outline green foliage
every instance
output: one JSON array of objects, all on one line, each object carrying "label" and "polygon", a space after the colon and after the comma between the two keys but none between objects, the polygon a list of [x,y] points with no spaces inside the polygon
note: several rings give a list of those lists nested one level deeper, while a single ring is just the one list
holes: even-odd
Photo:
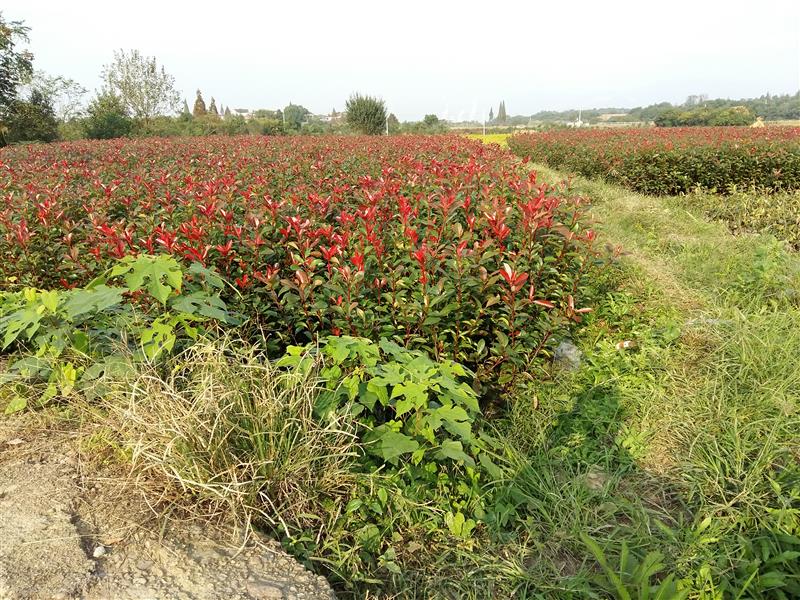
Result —
[{"label": "green foliage", "polygon": [[[362,482],[341,517],[329,526],[328,539],[315,549],[306,535],[286,540],[293,552],[323,560],[336,575],[348,583],[372,583],[375,577],[392,577],[402,572],[406,561],[414,560],[397,543],[409,538],[419,547],[428,542],[450,538],[470,540],[492,505],[484,488],[504,475],[505,458],[498,456],[497,441],[479,431],[478,397],[468,383],[470,374],[462,365],[448,360],[434,361],[423,353],[409,351],[385,339],[378,344],[362,338],[345,336],[322,339],[319,346],[291,347],[277,365],[305,374],[312,371],[321,359],[323,367],[318,373],[325,387],[316,398],[314,413],[322,422],[345,417],[353,421],[363,454],[355,466]],[[423,531],[416,531],[424,521]]]},{"label": "green foliage", "polygon": [[794,192],[771,194],[735,189],[731,189],[729,194],[724,197],[706,192],[698,192],[680,198],[680,202],[688,207],[696,207],[702,210],[704,214],[713,219],[721,220],[735,233],[765,233],[786,241],[795,249],[800,250],[800,193]]},{"label": "green foliage", "polygon": [[90,139],[109,139],[128,136],[131,132],[134,124],[120,98],[112,93],[107,91],[99,94],[90,104],[87,110],[87,116],[83,121],[83,128],[86,136]]},{"label": "green foliage", "polygon": [[49,142],[57,139],[59,134],[58,125],[51,103],[42,93],[35,89],[31,93],[28,100],[17,99],[12,102],[8,109],[7,116],[7,127],[6,138],[8,142],[38,141]]},{"label": "green foliage", "polygon": [[[28,41],[28,34],[29,28],[19,21],[5,21],[0,12],[0,129],[7,118],[8,109],[12,102],[16,100],[18,87],[32,74],[33,70],[31,53],[27,51],[21,51],[16,48],[19,43]],[[3,145],[2,129],[0,131],[0,145]]]},{"label": "green foliage", "polygon": [[137,49],[127,52],[121,50],[115,51],[113,62],[104,66],[103,77],[109,91],[119,97],[129,114],[138,119],[148,120],[156,116],[176,112],[179,106],[179,95],[175,88],[174,77],[166,72],[163,66],[159,68],[155,57],[143,56]]},{"label": "green foliage", "polygon": [[705,126],[744,126],[752,124],[755,120],[755,115],[747,106],[736,106],[732,107],[718,108],[697,107],[686,110],[678,108],[670,109],[663,111],[654,119],[654,123],[660,127]]},{"label": "green foliage", "polygon": [[311,114],[309,110],[300,105],[290,104],[283,109],[282,114],[286,129],[292,131],[299,131],[306,120],[307,116]]},{"label": "green foliage", "polygon": [[399,133],[401,126],[399,121],[397,117],[392,113],[388,115],[387,121],[388,129],[389,133],[393,135]]},{"label": "green foliage", "polygon": [[385,132],[386,128],[387,111],[384,101],[370,96],[366,96],[356,93],[347,100],[345,109],[346,113],[346,122],[356,132],[367,135],[379,135]]},{"label": "green foliage", "polygon": [[[109,362],[123,363],[127,360],[153,360],[189,340],[197,339],[202,325],[208,321],[233,322],[233,317],[219,296],[220,281],[213,273],[197,264],[190,269],[193,279],[192,292],[181,294],[184,273],[172,257],[139,255],[125,259],[83,289],[43,291],[28,287],[18,292],[5,292],[0,295],[0,334],[4,351],[14,348],[20,357],[9,366],[2,385],[12,386],[12,392],[21,381],[33,385],[43,381],[46,386],[38,399],[40,405],[58,394],[66,397],[72,389],[84,389],[93,384]],[[12,401],[6,408],[6,413],[24,409],[28,400],[12,393]],[[70,388],[56,386],[61,380],[68,381]],[[113,285],[121,278],[125,285]]]},{"label": "green foliage", "polygon": [[626,543],[623,541],[618,568],[612,568],[601,547],[587,535],[581,535],[582,539],[601,567],[603,575],[595,578],[599,587],[618,600],[683,600],[689,596],[690,590],[680,588],[673,574],[660,578],[656,584],[651,580],[661,576],[665,567],[664,556],[661,552],[651,552],[641,559],[631,553]]}]

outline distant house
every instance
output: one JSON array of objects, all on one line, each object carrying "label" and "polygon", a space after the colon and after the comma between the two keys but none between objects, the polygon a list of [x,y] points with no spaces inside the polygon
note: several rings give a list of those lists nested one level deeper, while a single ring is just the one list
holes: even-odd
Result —
[{"label": "distant house", "polygon": [[579,112],[577,117],[575,121],[566,123],[568,127],[573,127],[578,128],[583,127],[584,123],[581,118],[582,114],[582,112],[579,108]]},{"label": "distant house", "polygon": [[254,114],[250,109],[238,108],[232,110],[233,114],[244,118],[249,120],[249,119],[253,118]]}]

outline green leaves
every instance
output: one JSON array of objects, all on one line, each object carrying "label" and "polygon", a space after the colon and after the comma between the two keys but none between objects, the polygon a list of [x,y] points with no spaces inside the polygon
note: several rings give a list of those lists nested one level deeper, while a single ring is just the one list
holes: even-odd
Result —
[{"label": "green leaves", "polygon": [[[153,360],[173,351],[179,343],[197,339],[201,325],[208,320],[236,322],[217,293],[209,292],[206,287],[220,287],[220,281],[215,273],[203,267],[192,267],[193,276],[202,281],[186,295],[177,295],[183,287],[181,268],[172,256],[141,256],[124,259],[84,289],[40,291],[29,287],[15,293],[0,293],[0,333],[4,350],[16,343],[24,358],[12,363],[0,384],[12,386],[21,379],[44,387],[38,402],[46,402],[58,396],[66,396],[85,379],[90,381],[109,371],[115,357],[124,360]],[[9,393],[8,411],[23,410],[28,400]],[[140,302],[137,293],[146,289],[157,302]],[[108,285],[108,280],[123,277],[127,287]],[[93,362],[85,372],[74,359]]]},{"label": "green leaves", "polygon": [[102,312],[114,306],[121,304],[123,300],[124,289],[109,287],[103,284],[100,284],[92,288],[74,290],[64,293],[64,304],[62,309],[67,318],[71,320],[82,315]]},{"label": "green leaves", "polygon": [[369,433],[365,439],[370,451],[392,463],[396,463],[398,458],[404,454],[409,454],[416,451],[420,446],[418,442],[411,437],[402,433],[393,430],[387,425],[383,425]]},{"label": "green leaves", "polygon": [[[473,375],[460,364],[447,360],[435,361],[421,352],[409,350],[387,339],[382,339],[377,345],[367,339],[342,336],[327,338],[319,342],[322,355],[328,365],[319,372],[326,381],[326,390],[317,401],[317,414],[323,416],[334,410],[350,410],[365,426],[369,452],[393,465],[406,455],[414,465],[429,462],[474,466],[478,445],[472,430],[479,413],[477,395],[468,383],[458,379],[467,379]],[[305,349],[294,348],[277,364],[291,368],[308,368],[308,356],[314,353],[316,347],[310,346]]]},{"label": "green leaves", "polygon": [[150,294],[164,306],[172,292],[180,292],[182,283],[182,272],[180,266],[172,256],[166,255],[151,256],[147,255],[140,255],[135,257],[128,256],[122,259],[119,264],[112,268],[107,278],[112,279],[119,276],[123,276],[127,287],[131,292],[146,288]]}]

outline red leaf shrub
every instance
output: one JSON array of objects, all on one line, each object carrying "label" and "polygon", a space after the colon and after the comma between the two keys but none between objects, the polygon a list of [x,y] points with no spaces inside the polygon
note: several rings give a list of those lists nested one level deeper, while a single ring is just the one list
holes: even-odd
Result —
[{"label": "red leaf shrub", "polygon": [[0,152],[0,244],[3,285],[70,286],[85,284],[122,256],[168,253],[185,262],[215,267],[239,291],[226,298],[259,325],[278,352],[288,343],[303,343],[323,333],[384,337],[468,364],[482,376],[511,378],[544,348],[555,330],[580,317],[573,301],[592,255],[593,233],[584,227],[582,199],[562,197],[502,149],[457,137],[333,138],[245,138],[87,142],[8,148]]},{"label": "red leaf shrub", "polygon": [[643,193],[658,195],[683,193],[698,188],[726,193],[732,186],[748,188],[753,187],[774,191],[800,189],[800,128],[786,127],[687,127],[683,128],[589,129],[570,129],[516,135],[508,138],[509,148],[515,153],[541,163],[589,177],[598,177]]}]

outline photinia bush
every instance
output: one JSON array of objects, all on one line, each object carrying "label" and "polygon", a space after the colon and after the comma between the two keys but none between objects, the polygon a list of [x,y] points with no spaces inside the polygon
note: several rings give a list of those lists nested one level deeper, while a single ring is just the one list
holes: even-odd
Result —
[{"label": "photinia bush", "polygon": [[195,263],[218,271],[231,285],[222,296],[228,305],[248,317],[266,336],[275,356],[291,345],[303,345],[323,335],[345,335],[385,340],[465,364],[479,380],[510,381],[529,366],[558,330],[581,318],[580,281],[593,256],[594,233],[586,227],[584,199],[566,197],[544,184],[507,151],[464,138],[415,136],[387,138],[232,138],[117,140],[6,148],[0,152],[0,271],[5,290],[24,285],[40,288],[84,286],[118,260],[129,256],[167,254],[186,265]]},{"label": "photinia bush", "polygon": [[598,177],[643,193],[658,195],[683,193],[698,188],[726,193],[733,186],[748,188],[753,187],[772,191],[800,189],[800,128],[785,127],[752,128],[746,127],[688,127],[684,128],[588,129],[570,129],[510,136],[508,140],[509,148],[515,153],[541,163],[589,177]]}]

